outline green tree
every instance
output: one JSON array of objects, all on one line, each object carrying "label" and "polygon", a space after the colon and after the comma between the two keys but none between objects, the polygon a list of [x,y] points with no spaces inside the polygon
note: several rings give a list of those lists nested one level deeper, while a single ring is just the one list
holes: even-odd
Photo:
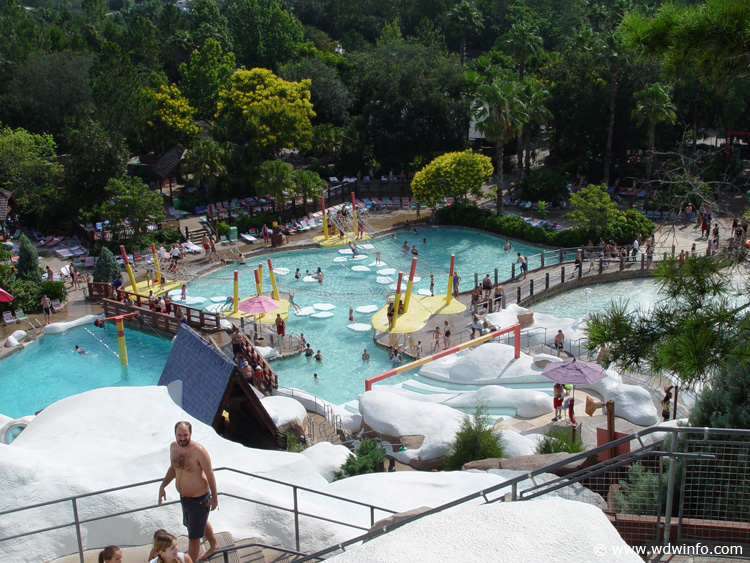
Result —
[{"label": "green tree", "polygon": [[616,203],[612,201],[604,185],[599,186],[591,184],[570,195],[570,202],[573,209],[570,216],[574,223],[595,236],[603,236],[607,229],[615,220],[619,213]]},{"label": "green tree", "polygon": [[516,81],[497,79],[489,83],[483,83],[476,89],[477,99],[474,105],[474,110],[477,130],[484,135],[487,140],[496,143],[496,166],[498,177],[497,202],[497,213],[501,215],[503,207],[503,168],[504,144],[513,139],[521,130],[528,115],[522,101],[522,85]]},{"label": "green tree", "polygon": [[571,429],[565,428],[560,429],[553,426],[548,429],[543,438],[537,445],[535,452],[538,455],[557,453],[563,452],[572,453],[578,453],[584,451],[584,447],[579,433],[572,433]]},{"label": "green tree", "polygon": [[211,119],[215,115],[220,91],[229,86],[231,76],[235,69],[235,58],[232,52],[222,55],[221,46],[215,39],[208,38],[202,48],[191,53],[190,62],[181,64],[179,70],[182,77],[180,84],[182,91],[192,106],[196,108],[196,117],[200,119]]},{"label": "green tree", "polygon": [[471,416],[464,415],[461,425],[451,446],[451,450],[444,460],[443,468],[450,471],[459,470],[468,462],[491,458],[503,458],[503,446],[500,438],[489,425],[489,419],[487,415],[487,407],[481,404],[477,404]]},{"label": "green tree", "polygon": [[0,129],[0,186],[12,192],[19,205],[21,215],[37,217],[45,207],[58,197],[57,188],[64,169],[57,162],[56,145],[51,135],[46,134],[34,135],[23,129],[13,129],[5,127]]},{"label": "green tree", "polygon": [[655,144],[655,131],[657,123],[666,122],[672,124],[676,121],[675,105],[671,102],[670,96],[665,87],[659,84],[654,84],[636,94],[636,100],[637,104],[631,115],[640,127],[644,122],[648,124],[649,135],[648,140],[648,158],[646,176],[646,180],[650,182],[656,157],[654,150]]},{"label": "green tree", "polygon": [[219,182],[222,176],[227,173],[227,168],[226,164],[231,154],[231,145],[228,143],[220,143],[210,138],[208,139],[199,139],[194,143],[192,148],[186,155],[186,169],[193,174],[193,180],[200,186],[206,185],[213,190]]},{"label": "green tree", "polygon": [[296,81],[308,78],[311,82],[310,91],[313,108],[316,114],[316,122],[323,124],[344,125],[349,119],[349,111],[353,102],[353,96],[351,92],[341,79],[336,69],[317,57],[306,57],[299,61],[287,64],[282,67],[280,74],[285,80]]},{"label": "green tree", "polygon": [[294,184],[293,166],[281,160],[265,161],[260,165],[256,185],[256,192],[259,194],[270,194],[273,198],[274,210],[284,208],[287,195],[292,191]]},{"label": "green tree", "polygon": [[[518,159],[518,168],[524,170],[522,177],[530,172],[531,151],[530,146],[532,134],[532,129],[549,122],[552,116],[547,107],[551,96],[542,83],[534,77],[526,76],[522,82],[522,88],[521,92],[523,105],[526,111],[527,120],[523,125],[520,140],[522,140],[522,148],[519,152]],[[525,151],[525,161],[522,166],[521,157]]]},{"label": "green tree", "polygon": [[480,11],[475,7],[473,3],[466,0],[461,0],[447,13],[447,17],[459,31],[461,36],[460,53],[460,61],[463,66],[465,60],[467,36],[469,32],[477,31],[483,27],[483,17]]},{"label": "green tree", "polygon": [[315,116],[310,99],[310,81],[288,82],[279,78],[267,69],[256,68],[251,70],[238,70],[232,75],[231,86],[221,92],[216,117],[221,133],[227,139],[242,138],[257,160],[273,157],[283,148],[304,147],[309,144],[312,134],[311,118]]},{"label": "green tree", "polygon": [[211,40],[219,44],[223,53],[228,53],[232,51],[232,36],[227,18],[221,11],[218,4],[215,0],[197,0],[191,5],[190,28],[190,35],[191,43],[202,48]]},{"label": "green tree", "polygon": [[307,204],[309,198],[315,201],[323,194],[327,184],[317,173],[309,170],[297,169],[293,171],[294,192],[296,196],[302,198],[303,202],[303,214],[307,214]]},{"label": "green tree", "polygon": [[342,465],[339,471],[334,472],[334,480],[338,480],[352,476],[377,472],[384,458],[384,453],[382,448],[377,441],[368,439],[363,439],[356,451],[355,455],[350,455],[346,462]]},{"label": "green tree", "polygon": [[611,360],[626,371],[647,371],[656,375],[673,374],[683,386],[690,387],[711,382],[718,371],[736,364],[738,352],[742,351],[748,335],[747,296],[734,294],[725,260],[699,257],[688,257],[682,263],[675,259],[668,259],[657,266],[656,274],[662,298],[647,310],[629,307],[627,303],[613,303],[604,312],[592,315],[587,326],[588,349],[595,350],[605,347]]},{"label": "green tree", "polygon": [[133,229],[136,238],[145,232],[144,227],[150,223],[157,223],[163,221],[165,216],[162,199],[160,194],[149,189],[139,177],[122,176],[110,179],[105,187],[106,199],[97,210],[98,215],[105,220],[109,220],[112,225],[127,227]]},{"label": "green tree", "polygon": [[296,45],[303,41],[303,29],[300,23],[283,3],[276,0],[233,0],[225,4],[224,13],[229,22],[234,48],[238,63],[246,68],[261,67],[275,70],[294,57]]},{"label": "green tree", "polygon": [[464,198],[469,195],[480,196],[482,192],[481,188],[492,177],[492,161],[487,157],[468,150],[463,152],[447,153],[436,158],[415,174],[411,184],[413,196],[427,206],[435,206],[446,197]]},{"label": "green tree", "polygon": [[21,235],[19,240],[20,244],[19,249],[19,256],[16,267],[17,267],[18,277],[33,283],[41,283],[42,279],[40,269],[38,263],[38,256],[35,248],[26,235]]},{"label": "green tree", "polygon": [[101,252],[95,264],[93,275],[93,282],[99,282],[110,283],[121,274],[121,270],[112,252],[106,247],[104,247]]}]

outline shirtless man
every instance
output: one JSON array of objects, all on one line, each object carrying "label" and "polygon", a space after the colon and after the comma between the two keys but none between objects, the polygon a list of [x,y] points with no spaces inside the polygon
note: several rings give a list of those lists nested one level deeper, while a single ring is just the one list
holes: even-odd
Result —
[{"label": "shirtless man", "polygon": [[216,483],[209,455],[203,446],[191,441],[192,429],[190,422],[182,421],[175,425],[175,440],[170,446],[170,466],[160,487],[158,505],[166,500],[166,486],[176,477],[176,487],[180,495],[183,512],[183,523],[188,528],[189,548],[188,552],[192,561],[198,561],[201,541],[204,534],[210,546],[201,559],[207,561],[218,546],[212,527],[208,520],[209,512],[218,507]]},{"label": "shirtless man", "polygon": [[557,351],[557,357],[560,357],[561,352],[564,346],[564,333],[559,329],[557,334],[554,338],[554,346]]}]

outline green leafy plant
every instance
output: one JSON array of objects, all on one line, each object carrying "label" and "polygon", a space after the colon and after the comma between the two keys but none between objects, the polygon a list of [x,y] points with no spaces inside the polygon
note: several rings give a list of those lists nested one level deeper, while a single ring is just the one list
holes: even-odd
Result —
[{"label": "green leafy plant", "polygon": [[292,432],[288,431],[286,432],[287,450],[288,452],[299,453],[303,451],[307,448],[307,445],[301,441],[297,435]]},{"label": "green leafy plant", "polygon": [[21,235],[20,240],[19,256],[17,264],[17,269],[19,277],[33,283],[41,283],[41,273],[38,264],[38,258],[37,251],[25,235]]},{"label": "green leafy plant", "polygon": [[548,215],[548,211],[549,205],[546,201],[540,200],[537,205],[537,217],[540,219],[546,219]]},{"label": "green leafy plant", "polygon": [[352,476],[377,472],[380,464],[384,458],[384,453],[380,445],[377,441],[368,439],[363,439],[356,451],[355,455],[351,455],[341,467],[339,471],[334,472],[334,480],[338,480]]},{"label": "green leafy plant", "polygon": [[578,453],[584,451],[584,447],[579,432],[574,438],[572,432],[567,429],[563,429],[551,427],[544,436],[537,446],[535,453],[539,455],[564,452],[571,453]]},{"label": "green leafy plant", "polygon": [[487,414],[487,406],[479,402],[474,408],[474,412],[470,415],[464,415],[461,425],[451,446],[451,451],[445,459],[443,466],[444,470],[460,470],[467,462],[485,459],[503,457],[503,446],[500,438],[489,425],[489,418]]},{"label": "green leafy plant", "polygon": [[[636,462],[628,468],[628,479],[619,482],[621,489],[614,491],[619,511],[624,513],[642,515],[657,515],[659,482],[659,475],[646,469],[640,462]],[[661,486],[666,490],[666,474],[663,473]],[[663,505],[666,501],[666,494],[662,500]]]},{"label": "green leafy plant", "polygon": [[112,252],[108,248],[104,248],[101,253],[96,263],[93,274],[93,282],[112,282],[116,277],[120,275],[121,270]]}]

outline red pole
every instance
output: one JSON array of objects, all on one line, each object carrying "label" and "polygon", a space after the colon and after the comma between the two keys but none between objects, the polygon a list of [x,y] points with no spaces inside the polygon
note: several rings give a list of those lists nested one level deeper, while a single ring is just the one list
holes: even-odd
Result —
[{"label": "red pole", "polygon": [[514,358],[516,359],[520,358],[520,324],[516,324],[513,331],[514,333]]}]

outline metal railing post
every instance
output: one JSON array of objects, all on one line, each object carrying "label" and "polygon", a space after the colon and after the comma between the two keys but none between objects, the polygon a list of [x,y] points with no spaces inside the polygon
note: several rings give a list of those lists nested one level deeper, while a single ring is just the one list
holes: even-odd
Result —
[{"label": "metal railing post", "polygon": [[494,273],[494,282],[496,286],[498,283],[498,268],[495,268]]},{"label": "metal railing post", "polygon": [[625,266],[625,258],[622,254],[620,257],[620,271],[623,271]]},{"label": "metal railing post", "polygon": [[476,288],[479,284],[478,277],[478,273],[475,272],[474,275],[474,287]]},{"label": "metal railing post", "polygon": [[515,264],[516,264],[515,262],[511,264],[511,279],[514,280],[515,280],[516,277],[515,272]]},{"label": "metal railing post", "polygon": [[77,505],[77,499],[73,498],[71,502],[73,510],[75,527],[76,531],[76,536],[78,548],[79,559],[80,563],[84,563],[84,553],[82,541],[80,525],[78,512]]},{"label": "metal railing post", "polygon": [[602,275],[603,273],[603,258],[600,258],[599,261],[599,275]]},{"label": "metal railing post", "polygon": [[293,486],[294,513],[295,527],[295,540],[296,550],[300,552],[300,541],[299,518],[298,497],[298,493],[297,486]]},{"label": "metal railing post", "polygon": [[[667,545],[670,541],[671,525],[671,516],[674,492],[676,465],[676,459],[673,455],[669,455],[667,458],[670,464],[668,478],[667,494],[665,512],[664,530],[663,545]],[[672,432],[670,443],[669,453],[672,454],[675,452],[678,437],[677,433]]]},{"label": "metal railing post", "polygon": [[645,268],[645,254],[642,254],[641,257],[641,270],[644,270]]},{"label": "metal railing post", "polygon": [[532,296],[534,295],[534,281],[532,278],[530,281],[530,291],[529,295]]},{"label": "metal railing post", "polygon": [[542,253],[540,255],[541,268],[544,268],[545,266],[545,251],[542,251]]},{"label": "metal railing post", "polygon": [[564,260],[563,254],[563,250],[561,247],[559,250],[559,263],[562,264]]}]

